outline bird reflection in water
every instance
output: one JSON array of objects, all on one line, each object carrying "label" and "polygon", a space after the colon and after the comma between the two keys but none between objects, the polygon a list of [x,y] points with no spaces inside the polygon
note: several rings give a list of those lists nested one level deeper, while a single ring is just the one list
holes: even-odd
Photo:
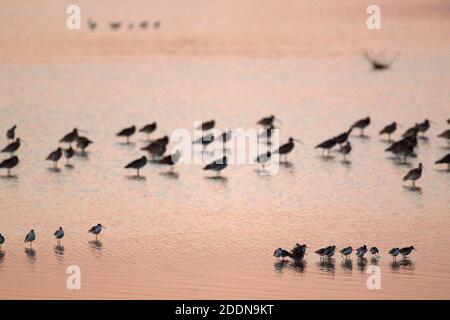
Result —
[{"label": "bird reflection in water", "polygon": [[30,262],[33,266],[34,262],[35,264],[36,258],[37,253],[35,249],[31,248],[24,248],[26,255],[28,262]]},{"label": "bird reflection in water", "polygon": [[295,260],[291,261],[287,260],[279,260],[274,263],[274,268],[277,273],[281,273],[286,269],[290,269],[296,272],[300,273],[304,273],[306,268],[307,262],[304,260]]},{"label": "bird reflection in water", "polygon": [[351,273],[353,269],[353,260],[349,259],[344,259],[341,263],[341,267],[346,271],[350,272]]},{"label": "bird reflection in water", "polygon": [[103,246],[102,242],[98,240],[91,240],[93,241],[88,241],[90,247],[93,249],[97,250],[101,250]]},{"label": "bird reflection in water", "polygon": [[409,270],[411,271],[415,269],[415,263],[414,263],[409,259],[405,258],[400,260],[391,262],[390,265],[391,269],[394,271],[399,271],[400,269]]},{"label": "bird reflection in water", "polygon": [[5,261],[6,252],[1,250],[0,251],[0,267]]},{"label": "bird reflection in water", "polygon": [[60,257],[64,255],[65,248],[64,247],[64,246],[57,244],[54,248],[54,253],[58,256],[56,257]]},{"label": "bird reflection in water", "polygon": [[358,270],[362,272],[366,270],[368,260],[366,258],[362,257],[363,258],[359,258],[357,264]]},{"label": "bird reflection in water", "polygon": [[169,179],[175,179],[175,180],[179,178],[179,173],[172,171],[168,171],[164,172],[161,172],[159,173],[160,175]]},{"label": "bird reflection in water", "polygon": [[335,259],[330,258],[328,259],[323,259],[319,262],[317,264],[320,269],[326,271],[326,273],[334,276],[335,272]]}]

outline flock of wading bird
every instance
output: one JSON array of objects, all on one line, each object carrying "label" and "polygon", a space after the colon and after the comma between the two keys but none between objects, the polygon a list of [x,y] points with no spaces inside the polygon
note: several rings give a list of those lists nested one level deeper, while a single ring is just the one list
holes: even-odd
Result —
[{"label": "flock of wading bird", "polygon": [[[66,166],[71,166],[70,159],[76,154],[80,156],[86,156],[86,150],[93,142],[88,138],[79,134],[82,130],[75,128],[58,141],[69,145],[66,149],[59,147],[48,155],[45,159],[53,162],[53,170],[58,170],[57,163],[63,156],[67,159]],[[425,139],[425,134],[430,127],[431,121],[427,119],[420,123],[417,123],[402,134],[402,139],[394,142],[385,151],[390,152],[407,163],[407,158],[414,155],[414,150],[417,146],[418,138]],[[139,131],[147,136],[149,143],[140,150],[148,152],[153,162],[170,166],[171,170],[178,161],[181,155],[179,151],[169,155],[165,155],[169,140],[168,136],[152,140],[148,138],[157,128],[157,124],[154,122],[143,127]],[[372,120],[368,117],[357,121],[346,131],[317,145],[316,148],[323,149],[323,156],[329,156],[330,150],[336,146],[340,147],[340,152],[345,156],[351,152],[352,148],[348,138],[354,129],[360,129],[360,136],[364,136],[364,131],[370,124]],[[1,153],[8,153],[12,156],[0,162],[0,168],[7,169],[7,177],[11,176],[11,169],[19,165],[19,157],[15,154],[21,146],[21,139],[16,136],[17,126],[13,125],[6,133],[9,144],[1,150]],[[203,130],[204,135],[192,144],[201,144],[204,148],[216,140],[223,142],[225,149],[225,143],[231,139],[233,133],[229,130],[217,137],[207,132],[215,127],[215,120],[204,122],[196,129]],[[287,162],[287,156],[294,148],[294,141],[300,141],[290,137],[288,142],[273,150],[259,155],[255,161],[263,166],[270,160],[273,154],[284,155]],[[279,248],[275,250],[274,255],[277,259],[289,257],[295,260],[302,260],[306,252],[307,245],[297,245],[290,251]],[[269,144],[276,121],[280,122],[274,115],[258,120],[257,124],[264,128],[262,136],[266,139],[265,143]],[[227,156],[223,157],[205,166],[203,170],[214,170],[219,175],[221,171],[227,167]],[[403,177],[403,181],[411,180],[414,187],[417,180],[421,177],[423,167],[420,162],[418,167],[411,170]],[[405,259],[415,248],[411,246],[402,248],[393,248],[388,252],[395,259],[400,253]],[[139,177],[139,170],[150,161],[145,156],[129,163],[124,167],[136,169]],[[336,247],[332,245],[315,251],[322,259],[331,258],[335,253]],[[118,132],[116,136],[126,138],[126,143],[130,144],[130,138],[137,132],[134,125]],[[357,249],[356,254],[357,258],[363,258],[368,251],[374,256],[378,256],[378,248],[372,247],[369,251],[365,245]],[[381,129],[380,135],[386,134],[391,142],[391,135],[397,130],[398,124],[394,122]],[[36,234],[33,228],[25,237],[25,243],[30,243],[30,248],[36,239]],[[104,227],[100,223],[91,227],[88,231],[97,237]],[[437,164],[446,164],[450,172],[450,153],[435,162]],[[60,227],[54,233],[58,246],[64,235],[64,230]],[[447,145],[450,149],[450,128],[437,136],[447,140]],[[339,251],[346,259],[353,251],[352,247],[346,247]],[[0,232],[0,250],[6,238]],[[76,151],[71,147],[75,144]],[[450,124],[449,118],[446,124]]]}]

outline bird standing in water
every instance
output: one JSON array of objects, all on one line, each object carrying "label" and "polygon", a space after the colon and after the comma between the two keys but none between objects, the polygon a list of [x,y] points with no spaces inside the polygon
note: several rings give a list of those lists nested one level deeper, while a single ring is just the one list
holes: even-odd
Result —
[{"label": "bird standing in water", "polygon": [[340,134],[334,138],[335,142],[340,145],[341,145],[347,142],[350,135],[353,129],[354,128],[350,128],[349,130],[345,132]]},{"label": "bird standing in water", "polygon": [[167,165],[170,167],[170,171],[173,171],[174,165],[180,160],[181,156],[181,152],[178,150],[173,154],[169,155],[163,158],[158,161],[159,164]]},{"label": "bird standing in water", "polygon": [[263,153],[257,156],[257,159],[256,157],[255,162],[262,165],[262,169],[266,169],[265,168],[266,163],[270,161],[271,159],[272,153],[269,151],[265,152],[267,153]]},{"label": "bird standing in water", "polygon": [[352,151],[352,147],[349,141],[346,144],[341,147],[341,151],[343,155],[343,161],[347,161],[346,156],[348,154]]},{"label": "bird standing in water", "polygon": [[368,250],[367,251],[367,247],[368,246],[364,245],[362,246],[357,249],[356,256],[359,258],[363,258],[365,254]]},{"label": "bird standing in water", "polygon": [[339,251],[341,254],[343,258],[348,258],[351,254],[353,251],[352,247],[351,246],[349,247],[344,248]]},{"label": "bird standing in water", "polygon": [[216,160],[213,162],[207,165],[202,169],[205,170],[211,170],[216,171],[218,177],[219,175],[220,177],[221,170],[225,169],[227,166],[227,158],[225,155],[223,158]]},{"label": "bird standing in water", "polygon": [[7,130],[6,135],[7,139],[12,142],[14,140],[15,136],[15,131],[17,127],[15,124],[14,126]]},{"label": "bird standing in water", "polygon": [[97,241],[98,234],[100,234],[101,230],[106,227],[102,226],[100,223],[96,225],[91,227],[88,231],[88,233],[91,233],[95,235]]},{"label": "bird standing in water", "polygon": [[149,139],[149,135],[156,130],[157,126],[156,122],[155,122],[148,124],[143,127],[138,131],[144,133],[147,135],[147,139]]},{"label": "bird standing in water", "polygon": [[390,254],[392,256],[394,261],[396,260],[396,258],[400,253],[400,249],[398,248],[393,248],[387,253]]},{"label": "bird standing in water", "polygon": [[78,130],[79,129],[75,128],[71,132],[67,134],[62,138],[58,141],[61,143],[69,143],[69,146],[71,146],[71,144],[77,140],[78,136]]},{"label": "bird standing in water", "polygon": [[54,235],[57,240],[57,245],[60,246],[61,239],[64,237],[64,232],[61,226],[60,225],[59,229],[54,232]]},{"label": "bird standing in water", "polygon": [[62,148],[60,147],[58,147],[57,150],[56,150],[52,152],[47,156],[46,160],[49,160],[54,162],[54,166],[55,170],[57,167],[57,163],[62,156]]},{"label": "bird standing in water", "polygon": [[211,121],[206,121],[200,124],[196,129],[199,130],[206,131],[211,129],[214,128],[215,124],[215,120],[209,120]]},{"label": "bird standing in water", "polygon": [[442,158],[436,161],[435,164],[447,164],[448,166],[447,171],[449,171],[450,173],[450,153],[446,155]]},{"label": "bird standing in water", "polygon": [[281,157],[281,155],[285,155],[285,162],[287,162],[287,155],[293,150],[294,146],[295,146],[294,141],[301,143],[303,142],[299,140],[291,137],[290,137],[288,141],[288,143],[282,145],[277,149],[273,152],[276,154],[277,152]]},{"label": "bird standing in water", "polygon": [[424,134],[430,127],[430,123],[435,123],[435,122],[428,120],[430,119],[425,119],[423,122],[418,124],[418,132],[422,133],[422,137],[425,137]]},{"label": "bird standing in water", "polygon": [[352,130],[353,128],[357,128],[360,129],[360,136],[363,137],[364,137],[364,132],[365,128],[369,126],[371,122],[370,117],[367,117],[363,119],[358,120],[351,126]]},{"label": "bird standing in water", "polygon": [[446,130],[437,136],[443,138],[447,140],[447,145],[450,149],[450,129]]},{"label": "bird standing in water", "polygon": [[144,156],[131,162],[124,167],[125,168],[132,168],[137,170],[137,176],[135,177],[140,177],[139,172],[140,174],[140,169],[144,167],[147,163],[148,161],[146,157],[147,156]]},{"label": "bird standing in water", "polygon": [[370,252],[372,256],[372,257],[376,255],[378,256],[379,255],[379,251],[377,247],[372,247],[370,248]]},{"label": "bird standing in water", "polygon": [[11,175],[10,173],[11,169],[18,165],[19,161],[19,159],[17,156],[13,156],[13,157],[6,159],[1,162],[0,163],[0,168],[4,168],[7,169],[7,176],[10,177]]},{"label": "bird standing in water", "polygon": [[415,246],[409,246],[411,247],[406,247],[399,249],[399,253],[405,258],[407,258],[407,257],[413,250],[418,251],[413,247]]},{"label": "bird standing in water", "polygon": [[[317,145],[315,148],[319,148],[322,149],[322,155],[324,156],[328,156],[330,155],[330,151],[337,143],[335,138],[331,138]],[[327,152],[327,154],[324,153]]]},{"label": "bird standing in water", "polygon": [[396,130],[398,125],[394,120],[394,122],[384,127],[379,133],[380,135],[387,134],[388,136],[388,141],[391,141],[391,136]]},{"label": "bird standing in water", "polygon": [[423,166],[420,162],[418,168],[411,169],[408,173],[404,176],[403,181],[411,180],[412,182],[412,186],[414,189],[415,185],[415,181],[416,181],[421,178],[422,172],[424,167]]},{"label": "bird standing in water", "polygon": [[278,261],[278,258],[282,258],[283,261],[285,259],[285,257],[289,257],[290,255],[289,251],[285,250],[281,248],[279,248],[275,250],[273,256],[275,256]]},{"label": "bird standing in water", "polygon": [[34,240],[35,242],[36,236],[33,228],[26,236],[24,241],[25,243],[29,242],[30,244],[30,248],[32,247],[32,243]]},{"label": "bird standing in water", "polygon": [[271,115],[271,116],[263,118],[256,123],[264,127],[273,127],[274,121],[276,120],[281,123],[274,115]]},{"label": "bird standing in water", "polygon": [[64,150],[64,154],[67,160],[66,165],[66,166],[70,166],[70,160],[74,155],[74,151],[70,145],[69,148]]},{"label": "bird standing in water", "polygon": [[16,150],[17,151],[20,148],[21,142],[20,138],[18,138],[13,142],[12,142],[5,147],[5,148],[0,151],[3,153],[10,153],[12,156]]},{"label": "bird standing in water", "polygon": [[133,126],[123,129],[116,134],[116,136],[122,137],[126,137],[126,144],[129,144],[130,142],[129,140],[131,136],[135,133],[136,129],[136,128],[133,124]]},{"label": "bird standing in water", "polygon": [[84,154],[85,154],[85,150],[89,145],[93,143],[93,141],[92,141],[86,137],[79,136],[77,139],[77,148],[81,149],[81,153]]}]

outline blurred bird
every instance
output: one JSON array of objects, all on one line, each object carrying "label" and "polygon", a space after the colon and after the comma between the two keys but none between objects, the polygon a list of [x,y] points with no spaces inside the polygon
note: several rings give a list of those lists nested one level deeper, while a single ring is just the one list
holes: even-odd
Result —
[{"label": "blurred bird", "polygon": [[74,128],[73,131],[67,134],[62,138],[58,141],[61,143],[69,143],[70,147],[71,145],[71,144],[77,140],[78,136],[78,129],[76,128]]},{"label": "blurred bird", "polygon": [[95,235],[97,241],[97,239],[98,233],[99,235],[104,227],[105,229],[104,225],[103,227],[100,223],[96,225],[91,227],[88,231],[88,233],[91,233]]},{"label": "blurred bird", "polygon": [[265,152],[267,153],[263,153],[257,156],[257,158],[255,160],[256,163],[261,164],[263,169],[265,168],[266,163],[270,161],[271,159],[272,153],[269,151]]},{"label": "blurred bird", "polygon": [[398,248],[393,248],[387,253],[390,254],[393,258],[393,260],[396,260],[396,258],[400,253],[400,249]]},{"label": "blurred bird", "polygon": [[91,144],[94,142],[92,141],[86,137],[79,136],[77,139],[77,148],[81,149],[81,153],[83,154],[85,153],[85,149]]},{"label": "blurred bird", "polygon": [[415,181],[416,181],[421,178],[423,167],[422,163],[419,163],[419,164],[418,168],[411,169],[408,173],[404,176],[403,181],[411,180],[413,184],[412,185],[414,188],[415,186]]},{"label": "blurred bird", "polygon": [[331,138],[317,145],[315,148],[319,148],[322,149],[322,155],[326,156],[325,155],[325,153],[326,151],[328,156],[329,155],[332,148],[336,146],[337,142],[336,142],[335,138]]},{"label": "blurred bird", "polygon": [[199,130],[206,131],[211,129],[214,128],[215,124],[215,120],[212,120],[201,123],[196,129]]},{"label": "blurred bird", "polygon": [[353,251],[352,247],[351,246],[349,247],[344,248],[339,251],[341,253],[342,257],[348,258],[350,256]]},{"label": "blurred bird", "polygon": [[372,68],[372,70],[377,71],[388,70],[397,58],[399,54],[398,53],[389,61],[383,61],[379,58],[376,57],[371,54],[366,50],[365,49],[364,54],[364,55],[369,62]]},{"label": "blurred bird", "polygon": [[2,249],[2,245],[3,245],[5,241],[5,237],[0,233],[0,251]]},{"label": "blurred bird", "polygon": [[324,252],[324,256],[328,256],[326,257],[331,258],[335,253],[336,248],[333,244],[333,246],[330,246],[326,248]]},{"label": "blurred bird", "polygon": [[6,135],[6,136],[9,141],[13,141],[15,137],[15,131],[17,127],[15,124],[14,126],[7,130]]},{"label": "blurred bird", "polygon": [[157,126],[156,122],[152,122],[154,123],[148,124],[146,125],[139,130],[139,132],[145,133],[147,135],[147,139],[148,139],[150,134],[156,130]]},{"label": "blurred bird", "polygon": [[272,127],[275,120],[276,120],[281,123],[274,115],[271,115],[271,116],[260,119],[257,123],[257,124],[262,126],[265,127]]},{"label": "blurred bird", "polygon": [[97,22],[93,21],[92,19],[88,19],[87,23],[90,30],[92,30],[92,31],[96,29],[97,25]]},{"label": "blurred bird", "polygon": [[422,137],[424,137],[424,133],[430,128],[430,123],[436,124],[435,122],[428,120],[430,119],[425,119],[423,122],[418,124],[418,130],[421,134],[422,132]]},{"label": "blurred bird", "polygon": [[279,248],[275,250],[273,255],[275,256],[278,261],[278,258],[282,258],[284,261],[285,257],[289,257],[290,255],[290,253],[288,251],[281,248]]},{"label": "blurred bird", "polygon": [[25,243],[29,242],[30,244],[30,249],[32,246],[32,242],[36,240],[36,236],[33,228],[26,236],[24,241]]},{"label": "blurred bird", "polygon": [[133,126],[123,129],[116,134],[116,136],[125,137],[126,137],[126,143],[128,144],[130,143],[129,138],[135,133],[136,129],[136,128],[133,124]]},{"label": "blurred bird", "polygon": [[339,136],[334,137],[335,142],[340,145],[344,144],[348,139],[353,129],[354,128],[350,128],[349,130],[345,132],[338,135]]},{"label": "blurred bird", "polygon": [[325,253],[325,252],[327,248],[321,248],[317,250],[314,252],[320,256],[320,260],[321,259],[324,257]]},{"label": "blurred bird", "polygon": [[277,149],[273,152],[274,154],[285,155],[285,162],[287,162],[287,156],[293,149],[295,145],[294,146],[294,141],[298,142],[302,144],[303,144],[303,142],[297,139],[290,137],[288,141],[288,143],[282,145]]},{"label": "blurred bird", "polygon": [[166,141],[165,138],[161,138],[152,142],[151,142],[146,146],[142,148],[140,150],[147,151],[152,158],[153,160],[157,157],[161,157],[166,151],[166,147],[168,143],[168,138],[166,135],[167,139]]},{"label": "blurred bird", "polygon": [[116,30],[120,29],[121,26],[121,22],[110,22],[110,27],[112,30]]},{"label": "blurred bird", "polygon": [[218,177],[219,175],[220,177],[220,172],[227,167],[227,158],[228,157],[224,156],[220,159],[216,160],[213,162],[207,165],[202,169],[205,170],[211,170],[216,171]]},{"label": "blurred bird", "polygon": [[343,161],[346,161],[346,155],[350,153],[352,151],[352,147],[349,141],[346,144],[341,147],[341,151],[343,155]]},{"label": "blurred bird", "polygon": [[0,151],[3,153],[10,153],[11,155],[20,148],[21,142],[20,138],[18,138],[13,142],[9,143],[5,148]]},{"label": "blurred bird", "polygon": [[305,254],[306,254],[306,249],[308,248],[306,245],[306,244],[301,245],[297,243],[293,249],[291,251],[290,257],[297,261],[303,259]]},{"label": "blurred bird", "polygon": [[64,149],[64,154],[67,160],[66,165],[69,166],[70,164],[70,160],[74,155],[74,151],[70,145],[68,149]]},{"label": "blurred bird", "polygon": [[205,135],[204,136],[199,138],[192,143],[195,144],[200,144],[205,148],[210,144],[213,142],[214,142],[215,138],[213,134],[211,133],[209,133]]},{"label": "blurred bird", "polygon": [[391,141],[391,136],[396,130],[398,125],[394,120],[394,122],[386,126],[380,131],[380,135],[387,134],[388,136],[388,141]]},{"label": "blurred bird", "polygon": [[355,122],[351,127],[353,130],[353,128],[357,128],[360,129],[360,136],[364,136],[364,132],[365,128],[369,126],[371,122],[370,117],[366,117],[366,118],[361,119]]},{"label": "blurred bird", "polygon": [[157,29],[161,26],[161,22],[159,21],[155,21],[153,25],[154,28]]},{"label": "blurred bird", "polygon": [[0,163],[0,169],[3,168],[7,169],[7,176],[10,177],[11,175],[10,173],[11,169],[18,165],[19,161],[19,159],[17,156],[13,156],[13,157],[6,159],[1,162]]},{"label": "blurred bird", "polygon": [[142,29],[147,29],[148,25],[148,22],[146,21],[142,21],[141,23],[140,21],[139,27]]},{"label": "blurred bird", "polygon": [[446,130],[437,136],[443,138],[447,140],[447,146],[450,147],[450,129]]},{"label": "blurred bird", "polygon": [[59,147],[54,151],[52,152],[47,156],[46,160],[49,160],[54,162],[54,168],[57,168],[57,163],[62,156],[62,149],[63,148]]},{"label": "blurred bird", "polygon": [[417,251],[414,247],[415,246],[411,246],[409,247],[405,247],[400,249],[399,251],[401,255],[405,258],[414,250]]},{"label": "blurred bird", "polygon": [[166,165],[170,166],[170,170],[172,171],[174,166],[179,160],[181,157],[181,153],[178,149],[176,152],[161,159],[159,161],[160,164]]},{"label": "blurred bird", "polygon": [[148,161],[146,157],[147,156],[144,156],[131,162],[124,167],[125,168],[132,168],[137,170],[137,177],[140,177],[139,172],[140,174],[140,169],[144,167],[147,163]]},{"label": "blurred bird", "polygon": [[356,253],[357,257],[361,258],[364,257],[364,256],[367,251],[367,247],[368,246],[364,245],[358,248]]},{"label": "blurred bird", "polygon": [[64,232],[61,226],[60,225],[59,229],[54,232],[54,235],[57,240],[57,245],[60,245],[61,240],[64,236]]},{"label": "blurred bird", "polygon": [[448,171],[450,171],[450,153],[446,155],[442,158],[436,161],[435,164],[447,164],[448,166],[447,172]]},{"label": "blurred bird", "polygon": [[377,255],[377,256],[379,255],[379,251],[377,247],[371,247],[370,250],[370,252],[372,256]]},{"label": "blurred bird", "polygon": [[419,131],[419,124],[417,123],[412,127],[406,130],[402,135],[403,138],[417,137],[417,135]]},{"label": "blurred bird", "polygon": [[395,142],[389,147],[384,151],[387,152],[392,152],[395,156],[400,157],[404,157],[404,163],[407,163],[407,157],[413,155],[414,153],[414,148],[417,143],[417,139],[416,137],[412,137],[410,138],[406,138],[399,141]]}]

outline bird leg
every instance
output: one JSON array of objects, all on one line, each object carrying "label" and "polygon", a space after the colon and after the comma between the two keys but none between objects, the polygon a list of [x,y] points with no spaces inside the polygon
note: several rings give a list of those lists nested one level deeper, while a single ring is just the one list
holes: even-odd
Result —
[{"label": "bird leg", "polygon": [[140,177],[139,173],[139,169],[137,169],[137,177]]},{"label": "bird leg", "polygon": [[11,176],[10,171],[12,169],[8,169],[7,172],[7,176],[10,177]]}]

